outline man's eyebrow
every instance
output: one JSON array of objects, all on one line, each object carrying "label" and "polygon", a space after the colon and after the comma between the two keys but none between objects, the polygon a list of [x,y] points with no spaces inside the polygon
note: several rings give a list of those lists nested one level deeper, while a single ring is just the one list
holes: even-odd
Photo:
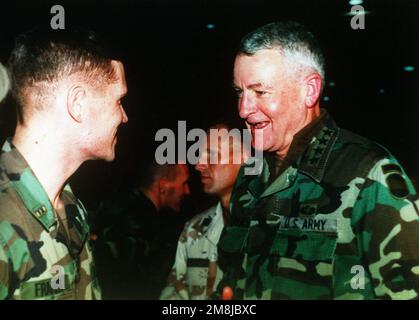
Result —
[{"label": "man's eyebrow", "polygon": [[252,90],[258,89],[262,87],[268,89],[272,89],[272,86],[259,82],[255,83],[254,83],[247,86],[248,89],[254,89]]},{"label": "man's eyebrow", "polygon": [[[272,89],[273,87],[269,85],[259,82],[255,83],[254,83],[247,86],[248,89],[252,89],[253,90],[258,89],[262,87],[266,89]],[[233,83],[232,86],[235,90],[243,90],[240,87]]]}]

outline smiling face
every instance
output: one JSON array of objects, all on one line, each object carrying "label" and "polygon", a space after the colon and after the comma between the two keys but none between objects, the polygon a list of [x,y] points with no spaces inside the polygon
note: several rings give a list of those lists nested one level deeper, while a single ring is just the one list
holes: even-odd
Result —
[{"label": "smiling face", "polygon": [[124,69],[121,62],[112,61],[117,77],[117,81],[104,85],[103,89],[90,91],[88,104],[89,106],[89,132],[88,136],[89,144],[89,159],[102,159],[108,161],[112,161],[115,157],[115,147],[117,140],[116,136],[119,125],[128,121],[128,118],[121,103],[121,99],[126,95],[127,91]]},{"label": "smiling face", "polygon": [[[252,145],[257,149],[275,153],[282,159],[287,153],[294,135],[311,121],[309,110],[304,103],[305,91],[302,80],[297,77],[298,73],[292,65],[286,61],[279,49],[263,49],[250,56],[239,54],[236,58],[234,68],[234,85],[238,95],[238,107],[240,117],[244,119],[252,135]],[[255,138],[256,134],[260,134],[263,139],[263,143],[255,144]]]}]

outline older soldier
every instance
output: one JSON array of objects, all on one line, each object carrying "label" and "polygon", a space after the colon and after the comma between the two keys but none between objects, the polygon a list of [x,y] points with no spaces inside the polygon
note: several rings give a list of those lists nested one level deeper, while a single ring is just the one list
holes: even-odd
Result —
[{"label": "older soldier", "polygon": [[[205,193],[216,196],[219,200],[218,204],[198,215],[186,223],[178,242],[175,262],[168,280],[168,285],[161,294],[160,299],[208,299],[221,279],[222,274],[217,265],[217,244],[229,212],[229,204],[232,190],[242,163],[247,159],[248,150],[243,148],[240,136],[231,130],[237,129],[232,122],[225,121],[211,127],[210,129],[219,131],[216,137],[219,141],[216,145],[211,143],[210,136],[208,131],[207,148],[202,154],[200,161],[195,167],[200,173],[203,187]],[[228,163],[220,164],[222,155],[228,154]],[[235,158],[240,161],[234,162],[234,151],[241,153]],[[234,143],[241,148],[234,149]]]},{"label": "older soldier", "polygon": [[[220,297],[222,290],[233,289],[235,299],[409,299],[419,297],[419,224],[415,190],[399,163],[386,149],[364,138],[340,128],[319,104],[324,78],[324,62],[320,49],[313,35],[299,24],[285,22],[265,25],[243,38],[234,65],[234,85],[237,91],[239,113],[251,131],[254,147],[266,151],[262,171],[259,176],[246,176],[241,170],[232,195],[232,214],[219,242],[219,264],[225,274],[218,288]],[[263,137],[261,143],[254,139],[259,134]]]},{"label": "older soldier", "polygon": [[0,180],[0,299],[99,299],[101,295],[94,272],[91,249],[87,240],[89,231],[84,207],[74,195],[66,181],[84,161],[94,159],[113,160],[115,156],[116,133],[119,125],[128,121],[120,100],[127,92],[123,64],[114,60],[103,51],[92,33],[86,32],[56,31],[51,34],[35,31],[19,36],[9,62],[13,86],[12,92],[19,105],[18,111],[19,117],[14,137],[5,141],[0,158],[1,175]]},{"label": "older soldier", "polygon": [[6,70],[4,66],[0,63],[0,102],[4,99],[7,94],[9,90],[10,86],[9,78]]}]

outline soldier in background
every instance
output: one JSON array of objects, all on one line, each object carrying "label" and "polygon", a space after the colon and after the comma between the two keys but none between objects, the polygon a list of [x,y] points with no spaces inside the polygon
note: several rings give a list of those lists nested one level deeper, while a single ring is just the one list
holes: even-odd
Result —
[{"label": "soldier in background", "polygon": [[[232,122],[224,121],[210,127],[207,133],[208,137],[206,145],[207,149],[202,153],[199,162],[195,167],[200,173],[202,185],[205,193],[217,197],[219,201],[216,205],[199,214],[186,223],[178,242],[175,262],[168,280],[168,284],[162,293],[160,299],[208,299],[222,277],[222,273],[217,266],[217,244],[226,220],[229,214],[229,205],[231,193],[239,170],[242,164],[247,158],[248,150],[243,147],[240,130],[236,135],[232,130],[238,128]],[[211,144],[209,130],[218,130],[217,140],[219,140],[216,146]],[[227,154],[229,163],[221,164],[221,157]],[[241,153],[236,158],[241,162],[234,162],[234,150]],[[234,149],[234,145],[240,148]]]},{"label": "soldier in background", "polygon": [[173,263],[176,249],[176,240],[182,228],[182,224],[179,215],[183,198],[190,193],[188,184],[189,170],[186,164],[166,165],[159,165],[155,163],[153,158],[146,166],[142,166],[139,179],[134,187],[127,191],[122,189],[116,196],[105,203],[97,214],[97,219],[104,219],[105,221],[99,232],[95,247],[98,275],[102,289],[104,299],[158,299],[160,293],[164,286],[171,267]]},{"label": "soldier in background", "polygon": [[128,120],[120,101],[127,92],[123,65],[108,55],[92,32],[55,31],[34,30],[18,37],[9,61],[13,95],[18,104],[18,121],[14,137],[4,143],[0,159],[0,299],[97,299],[102,296],[95,275],[91,249],[87,240],[89,231],[84,207],[75,196],[66,182],[84,161],[94,159],[113,160],[115,156],[116,133],[120,124]]},{"label": "soldier in background", "polygon": [[[262,172],[257,176],[244,175],[244,170],[240,171],[231,199],[231,215],[219,241],[219,265],[224,273],[216,296],[220,298],[223,290],[233,289],[235,299],[414,299],[419,297],[419,223],[416,192],[400,164],[386,149],[362,137],[338,127],[328,113],[319,106],[324,79],[324,58],[314,36],[298,23],[286,22],[268,24],[243,37],[234,65],[234,83],[238,96],[239,113],[251,131],[254,148],[265,151]],[[256,135],[263,136],[262,143],[255,139]]]},{"label": "soldier in background", "polygon": [[5,98],[8,92],[10,87],[10,83],[7,71],[5,67],[0,63],[0,102]]}]

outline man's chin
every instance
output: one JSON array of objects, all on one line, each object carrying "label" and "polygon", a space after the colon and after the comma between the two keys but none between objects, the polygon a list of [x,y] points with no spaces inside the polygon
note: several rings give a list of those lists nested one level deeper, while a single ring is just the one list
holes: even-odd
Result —
[{"label": "man's chin", "polygon": [[115,160],[115,154],[111,154],[113,155],[103,155],[93,156],[88,160],[101,160],[107,162],[111,162]]},{"label": "man's chin", "polygon": [[107,162],[111,162],[115,160],[115,154],[113,153],[102,157],[100,157],[100,159],[105,161]]},{"label": "man's chin", "polygon": [[254,140],[252,138],[252,147],[256,150],[264,152],[262,151],[268,151],[269,147],[270,146],[267,146],[262,143],[260,143],[256,144]]}]

